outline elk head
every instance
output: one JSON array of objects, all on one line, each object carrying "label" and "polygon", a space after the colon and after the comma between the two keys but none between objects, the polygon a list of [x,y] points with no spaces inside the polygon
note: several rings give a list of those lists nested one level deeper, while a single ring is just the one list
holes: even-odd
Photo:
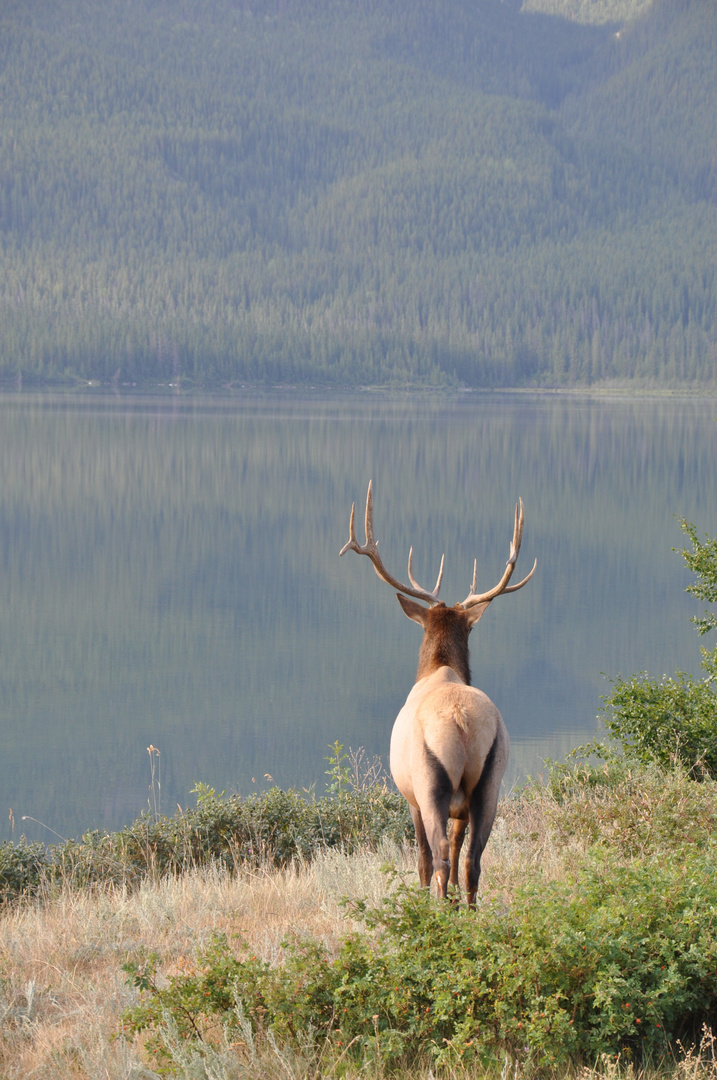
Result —
[{"label": "elk head", "polygon": [[[351,508],[349,540],[340,551],[340,557],[349,550],[365,555],[370,559],[379,578],[397,590],[397,598],[407,617],[419,624],[425,632],[419,659],[417,680],[429,674],[439,666],[446,665],[454,669],[466,684],[470,684],[470,672],[468,655],[468,635],[492,601],[500,595],[516,592],[531,579],[537,566],[537,558],[529,574],[517,584],[509,584],[519,555],[522,540],[524,517],[522,498],[518,500],[515,511],[514,533],[510,545],[509,557],[502,577],[494,587],[482,593],[477,593],[477,559],[474,563],[471,589],[465,599],[449,608],[439,598],[446,556],[442,556],[436,583],[432,591],[422,588],[414,577],[412,567],[413,546],[409,550],[408,569],[409,586],[402,583],[387,571],[381,559],[373,529],[373,507],[372,484],[370,480],[368,487],[365,516],[365,544],[358,544],[355,526],[355,502]],[[429,607],[413,602],[413,598],[426,602]]]}]

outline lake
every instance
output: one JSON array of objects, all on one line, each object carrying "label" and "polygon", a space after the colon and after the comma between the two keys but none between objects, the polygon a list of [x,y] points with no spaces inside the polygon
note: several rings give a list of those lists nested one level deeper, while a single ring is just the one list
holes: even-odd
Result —
[{"label": "lake", "polygon": [[700,533],[717,533],[717,404],[714,400],[505,394],[310,394],[257,392],[225,398],[7,394],[0,398],[0,712],[0,837],[53,839],[127,824],[149,805],[150,745],[160,749],[162,812],[193,804],[195,782],[246,795],[270,783],[323,790],[329,745],[335,742],[387,758],[391,725],[414,679],[420,635],[364,557],[337,554],[347,539],[351,502],[356,500],[360,541],[367,481],[374,478],[375,532],[388,570],[405,581],[408,547],[413,545],[415,576],[432,589],[443,550],[447,558],[442,597],[450,604],[467,596],[476,556],[480,590],[497,582],[507,559],[516,498],[525,501],[525,530],[517,574],[521,578],[538,558],[536,576],[521,592],[497,599],[471,635],[473,679],[500,707],[513,740],[508,784],[594,735],[601,698],[617,673],[699,671],[699,638],[688,620],[703,607],[683,591],[691,579],[678,552],[684,542],[676,516],[694,521]]}]

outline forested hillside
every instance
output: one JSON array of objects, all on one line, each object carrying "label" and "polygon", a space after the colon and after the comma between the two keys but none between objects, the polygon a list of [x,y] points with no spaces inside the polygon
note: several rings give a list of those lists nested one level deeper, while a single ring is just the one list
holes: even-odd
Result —
[{"label": "forested hillside", "polygon": [[[130,383],[238,384],[242,382],[486,386],[563,386],[603,381],[673,385],[717,382],[717,122],[717,13],[713,0],[653,0],[530,0],[533,6],[576,16],[521,10],[516,0],[126,0],[5,0],[0,19],[0,378],[29,382],[73,378]],[[619,10],[627,22],[603,22]]]}]

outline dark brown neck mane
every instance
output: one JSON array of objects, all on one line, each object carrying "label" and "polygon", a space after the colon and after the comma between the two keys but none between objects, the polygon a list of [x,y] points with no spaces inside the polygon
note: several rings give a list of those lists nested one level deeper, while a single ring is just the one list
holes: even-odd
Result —
[{"label": "dark brown neck mane", "polygon": [[445,666],[452,668],[465,684],[470,685],[471,679],[468,644],[468,640],[472,624],[464,610],[458,605],[452,608],[439,604],[426,612],[424,627],[424,635],[420,651],[417,680],[431,674],[440,667]]}]

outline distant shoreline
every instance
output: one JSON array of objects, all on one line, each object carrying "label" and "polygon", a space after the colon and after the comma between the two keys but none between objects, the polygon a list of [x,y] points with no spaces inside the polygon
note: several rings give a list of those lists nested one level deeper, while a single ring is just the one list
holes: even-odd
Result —
[{"label": "distant shoreline", "polygon": [[635,399],[648,398],[717,398],[717,384],[678,387],[634,386],[627,384],[593,384],[589,386],[549,387],[466,387],[366,385],[308,384],[272,384],[256,383],[195,385],[190,383],[164,383],[152,381],[117,385],[102,380],[53,381],[16,384],[6,380],[0,380],[0,399],[36,396],[145,398],[149,397],[190,399],[203,397],[232,400],[255,396],[325,396],[330,397],[372,395],[379,397],[404,396],[454,398],[459,399],[496,396],[615,398]]}]

